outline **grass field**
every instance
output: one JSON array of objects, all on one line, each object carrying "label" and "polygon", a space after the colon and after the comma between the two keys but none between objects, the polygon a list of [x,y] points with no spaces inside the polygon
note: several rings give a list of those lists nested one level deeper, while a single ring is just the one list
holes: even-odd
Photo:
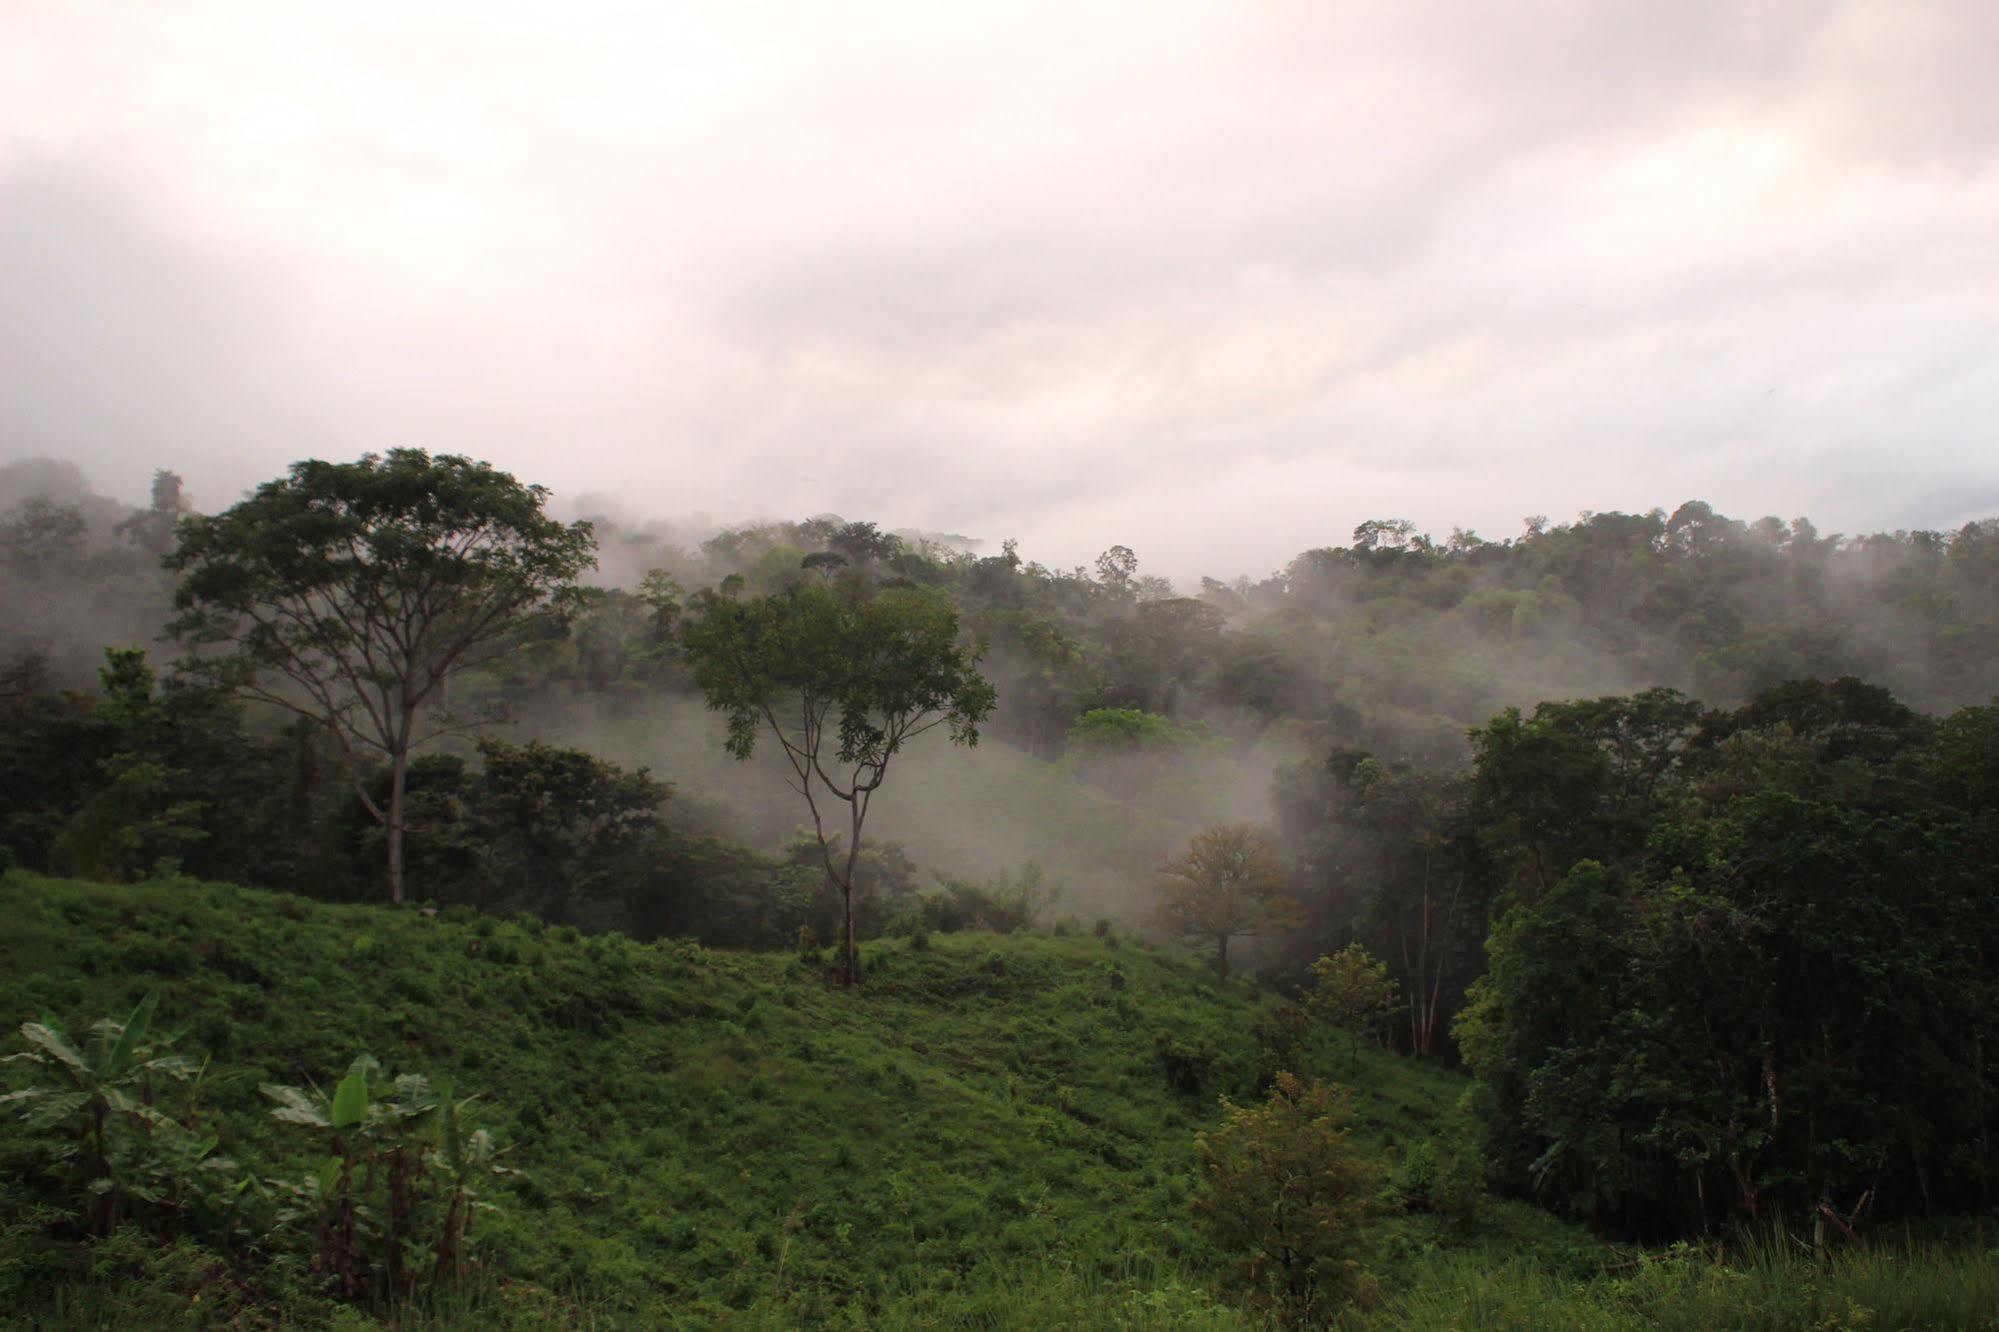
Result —
[{"label": "grass field", "polygon": [[[781,954],[727,954],[464,914],[331,906],[237,887],[176,881],[115,888],[15,874],[0,883],[0,1016],[80,1029],[155,990],[181,1050],[212,1057],[199,1109],[232,1155],[274,1173],[307,1164],[298,1132],[271,1120],[260,1082],[331,1085],[358,1051],[484,1096],[482,1116],[522,1171],[476,1234],[483,1266],[448,1301],[366,1315],[327,1301],[296,1259],[268,1252],[224,1264],[192,1243],[163,1247],[130,1231],[89,1246],[65,1237],[61,1200],[38,1184],[27,1139],[0,1127],[0,1306],[18,1327],[303,1326],[651,1327],[1247,1327],[1212,1293],[1226,1267],[1191,1224],[1195,1132],[1217,1121],[1219,1096],[1251,1097],[1274,1057],[1255,1033],[1270,1001],[1240,986],[1218,988],[1193,959],[1113,935],[945,936],[871,944],[859,993],[828,986],[817,963]],[[1355,1321],[1389,1327],[1977,1327],[1996,1297],[1989,1255],[1973,1242],[1904,1259],[1876,1255],[1829,1274],[1774,1256],[1732,1267],[1686,1253],[1637,1262],[1523,1204],[1486,1200],[1472,1224],[1401,1206],[1406,1162],[1446,1128],[1464,1085],[1450,1074],[1372,1050],[1350,1071],[1344,1046],[1317,1036],[1286,1061],[1353,1084],[1367,1139],[1391,1166],[1369,1262],[1382,1298]]]}]

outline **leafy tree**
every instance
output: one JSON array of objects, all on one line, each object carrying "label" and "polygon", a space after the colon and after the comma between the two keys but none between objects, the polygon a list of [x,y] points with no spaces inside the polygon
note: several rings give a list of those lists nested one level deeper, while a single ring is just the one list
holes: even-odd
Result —
[{"label": "leafy tree", "polygon": [[1351,1094],[1336,1084],[1307,1084],[1289,1072],[1279,1072],[1267,1102],[1247,1108],[1224,1100],[1222,1126],[1196,1136],[1201,1178],[1193,1205],[1198,1222],[1220,1248],[1240,1256],[1236,1264],[1237,1282],[1253,1306],[1274,1316],[1285,1326],[1325,1326],[1344,1306],[1373,1287],[1359,1260],[1365,1246],[1365,1222],[1374,1212],[1382,1171],[1351,1138]]},{"label": "leafy tree", "polygon": [[1095,564],[1100,584],[1114,596],[1124,598],[1131,597],[1139,560],[1129,547],[1119,544],[1110,547],[1098,557]]},{"label": "leafy tree", "polygon": [[191,512],[191,507],[184,495],[182,478],[174,472],[163,469],[155,472],[152,480],[149,506],[118,523],[115,529],[118,535],[152,556],[163,557],[173,549],[177,523]]},{"label": "leafy tree", "polygon": [[22,501],[0,519],[0,551],[20,577],[44,577],[61,566],[82,559],[89,525],[77,506],[59,504],[43,496],[32,496]]},{"label": "leafy tree", "polygon": [[1180,724],[1163,715],[1132,708],[1093,708],[1079,715],[1068,729],[1062,766],[1126,802],[1140,801],[1192,823],[1204,822],[1219,813],[1217,769],[1226,761],[1226,745],[1202,723]]},{"label": "leafy tree", "polygon": [[1458,1024],[1499,1165],[1516,1186],[1531,1186],[1572,1211],[1634,1230],[1702,1227],[1729,1219],[1819,1215],[1845,1225],[1860,1205],[1889,1217],[1984,1199],[1993,1175],[1996,1090],[1987,1053],[1999,1032],[1990,960],[1999,953],[1987,794],[1989,723],[1964,714],[1932,726],[1858,681],[1790,683],[1705,722],[1654,802],[1641,853],[1616,866],[1581,859],[1546,892],[1503,915],[1489,940],[1490,969]]},{"label": "leafy tree", "polygon": [[1468,784],[1460,774],[1385,761],[1359,751],[1337,748],[1317,770],[1293,768],[1281,773],[1276,791],[1282,824],[1295,852],[1299,890],[1313,916],[1313,942],[1359,938],[1380,956],[1396,961],[1407,998],[1410,1048],[1420,1055],[1438,1054],[1465,986],[1480,967],[1491,896],[1491,874],[1467,806]]},{"label": "leafy tree", "polygon": [[[709,707],[728,716],[728,751],[740,760],[751,757],[761,732],[776,741],[789,769],[787,781],[808,806],[827,879],[842,899],[843,978],[850,986],[859,980],[854,907],[856,866],[866,817],[896,755],[915,737],[942,725],[954,743],[976,745],[979,725],[995,707],[995,690],[976,670],[976,652],[960,641],[957,611],[946,598],[914,587],[889,586],[873,591],[797,583],[781,592],[745,600],[725,592],[700,595],[682,641]],[[829,826],[828,800],[847,805],[846,831]]]},{"label": "leafy tree", "polygon": [[519,746],[483,737],[478,746],[481,768],[472,796],[486,879],[512,900],[524,901],[545,918],[557,919],[586,897],[606,895],[622,878],[638,876],[644,867],[637,862],[660,829],[659,810],[672,789],[640,769],[631,773],[582,751],[535,742]]},{"label": "leafy tree", "polygon": [[1515,869],[1516,882],[1530,893],[1547,890],[1581,859],[1628,865],[1641,853],[1656,807],[1701,719],[1701,705],[1669,689],[1653,689],[1633,696],[1541,704],[1527,720],[1511,707],[1471,734],[1475,763],[1473,797],[1490,846]]},{"label": "leafy tree", "polygon": [[68,873],[119,882],[165,865],[177,865],[186,851],[210,835],[201,825],[203,802],[188,797],[189,774],[173,763],[173,719],[155,689],[155,675],[140,649],[106,649],[107,664],[100,672],[103,696],[97,715],[118,738],[119,749],[100,762],[106,782],[83,804],[56,839],[51,851],[57,866]]},{"label": "leafy tree", "polygon": [[1310,1009],[1350,1035],[1352,1061],[1356,1064],[1360,1036],[1377,1028],[1383,1019],[1400,1005],[1400,992],[1386,965],[1357,943],[1317,959],[1310,968],[1314,986],[1306,999]]},{"label": "leafy tree", "polygon": [[[181,575],[171,632],[192,648],[224,648],[222,655],[196,654],[195,663],[245,694],[313,718],[334,739],[366,808],[385,831],[390,900],[404,900],[405,783],[411,755],[430,735],[419,730],[419,720],[438,710],[446,680],[505,651],[532,616],[558,611],[576,576],[594,561],[589,524],[564,525],[543,514],[547,491],[468,458],[398,449],[345,464],[306,460],[221,515],[184,519],[167,566]],[[379,755],[392,770],[387,799],[377,802],[362,781],[368,754]]]},{"label": "leafy tree", "polygon": [[1302,907],[1286,893],[1289,879],[1272,845],[1257,825],[1245,823],[1215,826],[1193,837],[1185,853],[1162,864],[1156,883],[1159,920],[1174,935],[1188,941],[1215,944],[1215,971],[1225,979],[1229,973],[1228,950],[1230,939],[1295,926],[1303,917]]}]

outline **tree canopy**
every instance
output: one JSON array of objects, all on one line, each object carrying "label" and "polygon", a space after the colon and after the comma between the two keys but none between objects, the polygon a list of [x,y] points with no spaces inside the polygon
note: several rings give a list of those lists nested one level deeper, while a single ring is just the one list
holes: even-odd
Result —
[{"label": "tree canopy", "polygon": [[[776,594],[747,598],[712,592],[696,599],[695,613],[684,631],[685,647],[709,707],[727,716],[729,751],[739,759],[749,759],[763,733],[776,741],[789,769],[787,780],[808,806],[826,874],[843,901],[843,977],[851,985],[859,976],[854,920],[855,871],[865,819],[895,757],[916,737],[942,726],[955,744],[976,745],[981,724],[996,705],[995,689],[976,670],[977,652],[960,638],[957,610],[947,598],[913,587],[870,588],[799,582]],[[848,806],[845,834],[829,824],[828,799]]]},{"label": "tree canopy", "polygon": [[1213,944],[1215,971],[1225,979],[1229,971],[1228,947],[1231,939],[1295,925],[1304,917],[1299,903],[1286,892],[1290,883],[1275,849],[1258,825],[1243,823],[1213,827],[1194,836],[1184,853],[1163,863],[1157,877],[1158,919],[1169,932],[1192,943]]},{"label": "tree canopy", "polygon": [[[588,523],[562,524],[543,513],[547,491],[470,458],[399,448],[347,464],[306,460],[220,515],[182,519],[167,567],[180,574],[171,632],[196,651],[190,663],[249,695],[311,717],[334,739],[364,804],[387,831],[387,876],[391,900],[403,900],[404,791],[409,756],[427,737],[418,720],[436,711],[446,680],[503,652],[535,614],[558,611],[576,576],[593,563],[594,540]],[[367,754],[379,755],[393,770],[388,799],[377,803],[362,779]]]}]

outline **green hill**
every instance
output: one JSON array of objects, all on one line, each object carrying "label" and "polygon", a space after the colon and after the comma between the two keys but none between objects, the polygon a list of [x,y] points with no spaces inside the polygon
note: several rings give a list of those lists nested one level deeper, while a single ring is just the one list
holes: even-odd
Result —
[{"label": "green hill", "polygon": [[[522,919],[342,906],[188,879],[115,887],[11,874],[0,881],[0,1016],[82,1032],[153,992],[181,1051],[211,1057],[185,1115],[258,1175],[299,1179],[324,1153],[308,1133],[273,1119],[260,1083],[332,1088],[358,1051],[482,1098],[477,1118],[508,1147],[515,1175],[473,1232],[478,1263],[461,1289],[371,1317],[330,1299],[299,1245],[245,1240],[224,1250],[131,1230],[79,1244],[76,1199],[48,1185],[35,1136],[0,1119],[0,1324],[12,1327],[713,1327],[1236,1328],[1252,1326],[1211,1294],[1228,1266],[1191,1224],[1195,1133],[1218,1120],[1220,1095],[1248,1099],[1275,1063],[1269,996],[1215,984],[1194,959],[1113,935],[945,936],[871,944],[860,992],[828,986],[821,961],[580,934]],[[1382,1295],[1353,1325],[1405,1328],[1794,1328],[1999,1326],[1999,1269],[1980,1248],[1857,1255],[1825,1271],[1779,1254],[1756,1261],[1615,1251],[1520,1204],[1484,1199],[1473,1218],[1424,1211],[1425,1176],[1464,1084],[1432,1067],[1311,1036],[1282,1061],[1353,1085],[1365,1140],[1390,1166],[1367,1260]],[[15,1088],[33,1071],[17,1062],[0,1073]]]},{"label": "green hill", "polygon": [[[1251,1095],[1266,1057],[1252,1031],[1266,1001],[1215,987],[1192,959],[1116,938],[966,935],[872,945],[860,993],[828,987],[811,964],[781,955],[735,955],[540,927],[536,922],[323,905],[231,886],[177,882],[110,887],[10,874],[0,885],[0,1009],[11,1022],[46,1016],[73,1033],[158,989],[160,1021],[182,1032],[177,1048],[214,1059],[201,1094],[229,1152],[271,1167],[306,1164],[299,1131],[271,1120],[259,1083],[333,1085],[357,1051],[485,1095],[483,1116],[523,1173],[477,1236],[489,1270],[507,1273],[479,1317],[628,1325],[1037,1325],[1035,1298],[1071,1312],[1088,1301],[1090,1325],[1235,1325],[1201,1290],[1220,1262],[1195,1235],[1188,1212],[1195,1131],[1216,1119],[1218,1094]],[[1426,1136],[1459,1090],[1450,1077],[1365,1051],[1355,1079],[1371,1131],[1384,1147]],[[66,1289],[22,1256],[18,1211],[11,1261],[0,1261],[0,1305],[63,1299],[141,1324],[190,1294],[171,1270],[136,1284]],[[1443,1232],[1428,1218],[1398,1218],[1389,1249],[1406,1255],[1434,1245]],[[24,1197],[25,1147],[8,1139],[6,1197]],[[1311,1061],[1344,1071],[1345,1052],[1313,1045]]]}]

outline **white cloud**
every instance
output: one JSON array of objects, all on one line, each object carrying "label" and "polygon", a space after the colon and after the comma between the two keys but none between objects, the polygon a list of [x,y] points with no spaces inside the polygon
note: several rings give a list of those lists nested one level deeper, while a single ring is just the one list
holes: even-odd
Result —
[{"label": "white cloud", "polygon": [[33,294],[0,310],[0,453],[64,452],[130,494],[156,464],[183,468],[204,497],[227,497],[301,455],[415,443],[474,452],[563,490],[605,490],[662,512],[820,512],[1026,539],[1028,554],[1069,565],[1118,540],[1171,574],[1261,572],[1376,515],[1511,533],[1520,515],[1710,500],[1729,512],[1810,512],[1830,529],[1958,520],[1961,497],[1999,490],[1992,450],[1999,298],[1999,89],[1983,66],[1999,43],[1999,9],[1980,0],[1475,6],[1449,4],[599,5],[386,4],[27,4],[0,12],[0,289]]}]

